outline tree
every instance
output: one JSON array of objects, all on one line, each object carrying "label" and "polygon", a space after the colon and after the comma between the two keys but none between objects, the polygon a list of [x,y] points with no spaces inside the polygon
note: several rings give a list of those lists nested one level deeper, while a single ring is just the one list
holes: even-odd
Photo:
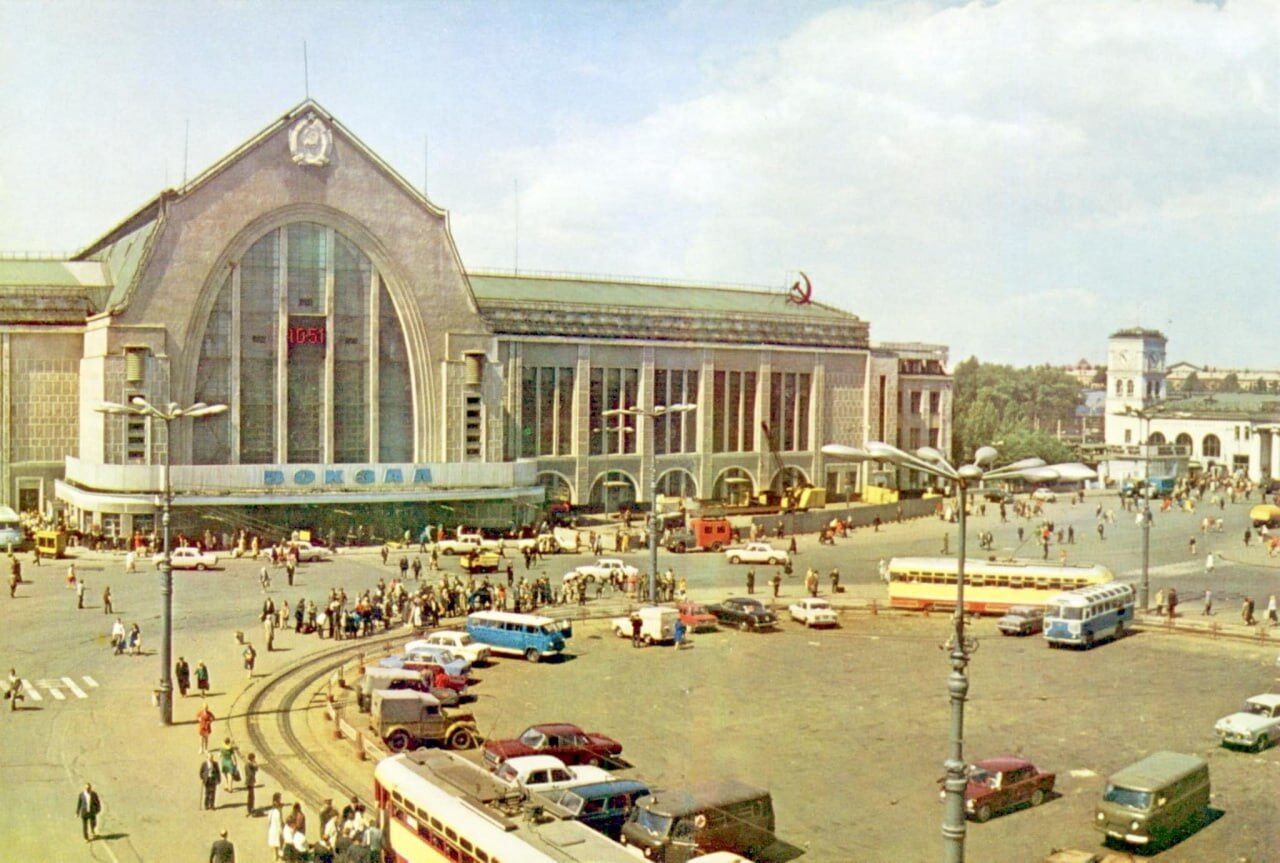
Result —
[{"label": "tree", "polygon": [[957,464],[968,462],[978,446],[1000,442],[1000,464],[1030,456],[1042,457],[1048,462],[1070,460],[1070,449],[1060,445],[1050,433],[1061,424],[1070,426],[1075,423],[1075,408],[1080,400],[1080,385],[1067,373],[1047,366],[1017,369],[1007,365],[985,364],[972,357],[956,365],[953,374],[955,391],[953,418],[953,458]]},{"label": "tree", "polygon": [[1239,392],[1241,388],[1237,374],[1234,372],[1228,372],[1221,380],[1216,387],[1216,391],[1226,393],[1234,393]]},{"label": "tree", "polygon": [[1183,381],[1179,390],[1181,393],[1192,394],[1201,393],[1205,391],[1205,387],[1199,378],[1197,372],[1191,371]]}]

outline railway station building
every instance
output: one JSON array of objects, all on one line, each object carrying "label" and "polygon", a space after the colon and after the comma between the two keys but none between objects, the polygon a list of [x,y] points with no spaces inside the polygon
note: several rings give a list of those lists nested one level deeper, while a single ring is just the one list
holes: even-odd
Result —
[{"label": "railway station building", "polygon": [[[799,481],[825,487],[837,499],[856,499],[868,480],[856,465],[825,463],[821,445],[881,439],[907,446],[950,446],[952,392],[945,348],[928,344],[872,345],[867,320],[819,302],[789,303],[786,291],[620,279],[469,270],[458,256],[446,215],[319,105],[309,99],[181,187],[165,190],[74,255],[57,258],[5,254],[0,267],[0,504],[64,516],[79,529],[122,535],[151,528],[168,461],[178,528],[334,523],[529,523],[549,498],[607,509],[649,502],[648,453],[653,452],[660,495],[733,501]],[[157,405],[225,404],[222,415],[173,421],[101,413],[103,403],[128,403],[138,395]],[[649,424],[607,410],[679,404],[696,408]]]}]

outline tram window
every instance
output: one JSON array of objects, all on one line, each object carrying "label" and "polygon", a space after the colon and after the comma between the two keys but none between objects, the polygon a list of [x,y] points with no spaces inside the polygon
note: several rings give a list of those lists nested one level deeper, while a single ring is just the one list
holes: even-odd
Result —
[{"label": "tram window", "polygon": [[976,574],[972,575],[966,576],[966,583],[975,586],[983,586],[985,583],[985,577],[980,574]]},{"label": "tram window", "polygon": [[482,863],[488,863],[489,859],[488,855],[484,851],[477,849],[476,852],[478,860]]},{"label": "tram window", "polygon": [[443,827],[442,823],[437,819],[433,817],[430,820],[432,828],[437,831],[442,831]]},{"label": "tram window", "polygon": [[457,841],[458,837],[455,831],[451,828],[446,827],[444,832],[447,838],[452,841]]},{"label": "tram window", "polygon": [[460,844],[463,850],[470,853],[473,849],[473,847],[469,840],[465,838],[460,839]]}]

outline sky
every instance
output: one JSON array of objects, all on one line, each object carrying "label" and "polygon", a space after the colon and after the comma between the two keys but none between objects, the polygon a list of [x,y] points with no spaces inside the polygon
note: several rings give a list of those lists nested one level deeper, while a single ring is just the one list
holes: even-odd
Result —
[{"label": "sky", "polygon": [[873,340],[947,343],[953,355],[1020,365],[1104,360],[1108,332],[1137,324],[1166,332],[1170,359],[1220,366],[1279,368],[1280,182],[1280,1],[1006,0],[1002,2],[426,2],[0,2],[0,250],[70,251],[82,248],[158,192],[214,162],[310,94],[448,213],[465,266],[633,276],[756,285],[780,291],[807,272],[816,298],[869,319]]}]

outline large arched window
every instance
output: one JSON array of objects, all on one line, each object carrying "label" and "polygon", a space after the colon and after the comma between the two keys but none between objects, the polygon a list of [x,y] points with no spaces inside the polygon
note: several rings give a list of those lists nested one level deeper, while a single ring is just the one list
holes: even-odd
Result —
[{"label": "large arched window", "polygon": [[1148,439],[1148,445],[1164,445],[1166,442],[1165,436],[1161,432],[1157,431],[1151,433]]},{"label": "large arched window", "polygon": [[726,469],[719,474],[714,483],[711,496],[713,500],[738,505],[745,504],[754,493],[754,485],[750,474],[744,469],[735,467]]},{"label": "large arched window", "polygon": [[1186,449],[1187,454],[1191,454],[1193,446],[1193,438],[1187,433],[1183,432],[1183,433],[1178,434],[1175,440],[1175,445]]},{"label": "large arched window", "polygon": [[1208,434],[1203,438],[1202,445],[1202,456],[1206,458],[1221,457],[1221,446],[1219,438],[1213,434]]},{"label": "large arched window", "polygon": [[637,499],[635,483],[629,475],[621,471],[608,471],[598,475],[592,485],[589,500],[591,507],[606,512],[615,512],[624,507],[633,507]]},{"label": "large arched window", "polygon": [[194,425],[193,462],[200,464],[409,462],[413,459],[413,400],[408,355],[400,322],[384,281],[368,257],[346,236],[320,223],[298,222],[270,231],[254,243],[231,267],[215,300],[203,338],[195,400],[232,406],[228,413]]}]

